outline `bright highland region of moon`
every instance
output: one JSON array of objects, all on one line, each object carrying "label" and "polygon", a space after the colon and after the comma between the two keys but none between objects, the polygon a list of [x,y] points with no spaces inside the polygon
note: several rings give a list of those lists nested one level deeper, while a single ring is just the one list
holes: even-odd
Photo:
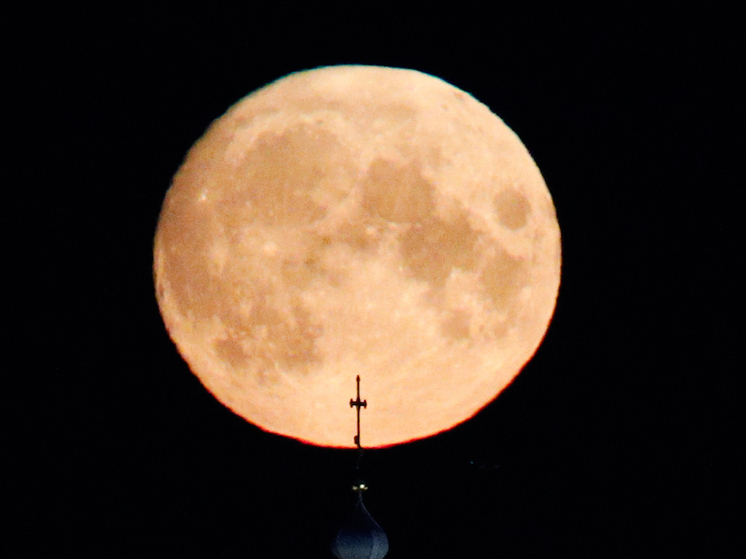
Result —
[{"label": "bright highland region of moon", "polygon": [[473,416],[511,382],[539,346],[554,312],[561,267],[560,234],[553,203],[538,168],[517,136],[482,103],[442,80],[413,70],[343,65],[292,74],[247,96],[214,123],[188,153],[166,196],[155,236],[154,271],[158,303],[168,331],[190,368],[223,405],[263,429],[323,446],[352,447],[356,418],[348,403],[355,394],[355,377],[360,374],[368,407],[363,416],[362,445],[371,447],[395,444],[439,433]]}]

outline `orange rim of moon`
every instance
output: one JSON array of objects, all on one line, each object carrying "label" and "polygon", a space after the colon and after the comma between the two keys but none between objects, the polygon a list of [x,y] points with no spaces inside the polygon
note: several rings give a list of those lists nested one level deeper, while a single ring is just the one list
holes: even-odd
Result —
[{"label": "orange rim of moon", "polygon": [[436,434],[465,421],[494,399],[516,376],[540,345],[555,309],[561,269],[560,231],[551,197],[537,166],[517,136],[481,102],[442,80],[413,70],[363,66],[336,66],[291,74],[247,96],[216,120],[190,150],[165,197],[154,241],[154,274],[158,304],[168,332],[193,373],[222,404],[264,430],[323,446],[352,447],[356,420],[349,404],[358,374],[368,406],[362,417],[362,444],[367,447],[389,446]]}]

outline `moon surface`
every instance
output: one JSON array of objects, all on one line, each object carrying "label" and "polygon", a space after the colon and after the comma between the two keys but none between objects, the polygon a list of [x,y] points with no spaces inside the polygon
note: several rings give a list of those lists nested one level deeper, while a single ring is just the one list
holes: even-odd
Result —
[{"label": "moon surface", "polygon": [[362,413],[362,445],[369,447],[387,446],[433,435],[468,419],[496,397],[513,380],[541,343],[556,306],[561,266],[560,232],[552,199],[537,166],[517,136],[483,104],[443,80],[412,70],[364,66],[334,66],[291,74],[243,98],[214,123],[189,152],[166,195],[155,235],[154,271],[157,299],[168,332],[192,371],[220,402],[261,429],[321,446],[352,447],[356,418],[348,402],[355,397],[355,375],[361,375],[361,396],[369,405]]}]

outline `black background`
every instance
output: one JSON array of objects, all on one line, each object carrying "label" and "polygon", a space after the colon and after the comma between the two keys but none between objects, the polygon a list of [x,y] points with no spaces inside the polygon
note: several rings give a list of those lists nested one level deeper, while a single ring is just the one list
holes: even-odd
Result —
[{"label": "black background", "polygon": [[542,347],[512,385],[476,417],[448,432],[413,444],[366,452],[367,507],[389,535],[391,557],[555,557],[730,556],[743,524],[736,517],[737,449],[743,446],[736,363],[742,325],[738,310],[741,215],[735,200],[743,187],[735,85],[743,67],[736,60],[735,14],[717,10],[616,8],[601,2],[595,10],[530,6],[520,11],[497,4],[485,11],[458,5],[417,13],[377,4],[364,9],[282,3],[262,8],[173,7],[142,10],[100,4],[7,16],[8,120],[21,125],[10,136],[5,202],[9,268],[6,391],[6,505],[12,514],[8,556],[111,556],[331,558],[329,544],[352,502],[353,455],[346,451],[318,448],[263,432],[234,415],[205,390],[180,358],[161,321],[152,286],[152,242],[162,199],[186,152],[214,119],[247,93],[293,71],[335,64],[354,63],[413,68],[442,78],[480,99],[516,131],[534,157],[553,195],[562,232],[563,272],[557,311]]}]

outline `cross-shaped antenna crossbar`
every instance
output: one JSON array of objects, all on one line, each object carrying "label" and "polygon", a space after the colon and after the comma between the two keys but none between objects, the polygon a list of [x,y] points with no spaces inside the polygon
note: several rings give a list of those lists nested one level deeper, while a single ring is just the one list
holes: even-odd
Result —
[{"label": "cross-shaped antenna crossbar", "polygon": [[359,374],[356,378],[357,384],[357,400],[350,400],[350,407],[357,406],[357,434],[354,438],[354,443],[356,444],[357,448],[361,450],[362,448],[360,440],[360,408],[362,407],[367,408],[367,400],[360,400],[360,378]]}]

